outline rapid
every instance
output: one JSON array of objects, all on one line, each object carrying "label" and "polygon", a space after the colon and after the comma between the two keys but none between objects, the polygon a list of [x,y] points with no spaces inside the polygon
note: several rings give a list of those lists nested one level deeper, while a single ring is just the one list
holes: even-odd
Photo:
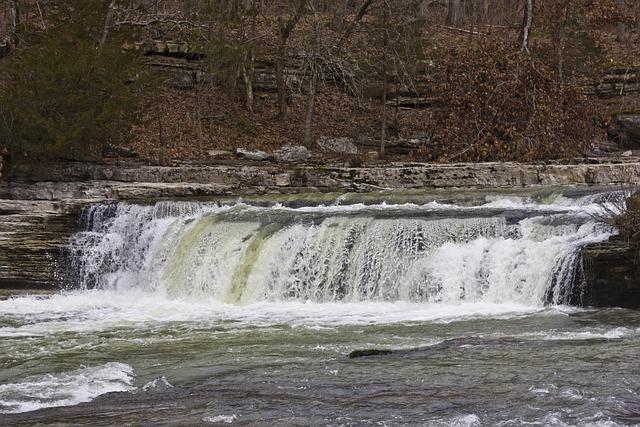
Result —
[{"label": "rapid", "polygon": [[[164,424],[360,425],[627,425],[640,423],[640,363],[636,357],[640,342],[640,314],[629,310],[580,308],[589,302],[583,279],[580,251],[585,244],[606,240],[612,232],[595,219],[603,203],[620,195],[613,193],[567,195],[547,193],[540,195],[485,195],[446,201],[425,196],[403,201],[378,199],[353,200],[341,195],[331,203],[225,202],[159,202],[147,205],[119,203],[93,205],[83,211],[80,230],[69,241],[69,276],[62,290],[52,295],[13,297],[0,302],[0,422],[15,425],[32,422],[112,424],[143,421]],[[347,356],[357,349],[391,350],[389,354],[353,359]]]}]

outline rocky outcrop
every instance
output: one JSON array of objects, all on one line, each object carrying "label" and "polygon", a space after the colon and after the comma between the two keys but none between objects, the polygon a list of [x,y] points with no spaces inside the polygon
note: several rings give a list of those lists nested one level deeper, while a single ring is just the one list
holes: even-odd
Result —
[{"label": "rocky outcrop", "polygon": [[235,155],[241,158],[245,158],[249,160],[257,161],[261,161],[269,159],[269,154],[263,151],[259,150],[250,150],[242,148],[236,148]]},{"label": "rocky outcrop", "polygon": [[82,204],[68,203],[9,201],[2,200],[0,204],[0,288],[21,287],[51,287],[64,282],[65,274],[68,270],[65,261],[64,251],[71,235],[75,228],[75,222]]},{"label": "rocky outcrop", "polygon": [[302,146],[285,145],[281,147],[273,152],[273,158],[278,162],[294,163],[295,162],[304,162],[308,160],[311,156],[310,151],[306,147]]},{"label": "rocky outcrop", "polygon": [[640,309],[640,249],[636,245],[632,245],[620,239],[613,238],[606,242],[588,245],[583,250],[583,259],[585,287],[584,305],[600,307],[618,307]]},{"label": "rocky outcrop", "polygon": [[634,157],[609,161],[602,159],[585,159],[583,163],[562,164],[558,163],[534,164],[505,163],[416,164],[393,164],[354,168],[266,163],[262,165],[248,164],[244,165],[192,166],[166,167],[159,166],[74,164],[68,163],[38,167],[14,168],[10,182],[0,183],[0,199],[45,200],[135,200],[188,197],[209,197],[237,194],[248,194],[350,191],[369,191],[383,189],[466,188],[486,188],[538,186],[617,185],[640,181],[640,160]]},{"label": "rocky outcrop", "polygon": [[341,154],[347,154],[354,155],[358,153],[358,149],[351,138],[345,137],[332,138],[326,136],[322,136],[317,139],[316,143],[320,149],[324,152],[334,153]]},{"label": "rocky outcrop", "polygon": [[[387,154],[408,155],[416,152],[421,148],[425,147],[430,141],[430,135],[426,134],[418,134],[407,138],[393,137],[385,141],[385,151]],[[355,140],[355,143],[364,151],[373,149],[374,150],[378,150],[381,144],[381,140],[362,136]]]},{"label": "rocky outcrop", "polygon": [[621,149],[630,150],[640,150],[640,114],[620,114],[613,118],[609,127],[608,134],[610,139],[616,142]]},{"label": "rocky outcrop", "polygon": [[606,70],[601,82],[595,86],[594,91],[597,96],[604,98],[609,98],[619,96],[623,96],[634,93],[640,92],[640,67],[626,66],[628,67],[614,67]]}]

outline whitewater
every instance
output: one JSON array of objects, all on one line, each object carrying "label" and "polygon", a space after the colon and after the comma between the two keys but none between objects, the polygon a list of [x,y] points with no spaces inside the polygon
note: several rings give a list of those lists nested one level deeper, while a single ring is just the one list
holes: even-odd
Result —
[{"label": "whitewater", "polygon": [[[8,424],[28,423],[28,415],[44,423],[99,419],[105,424],[146,420],[162,423],[201,423],[356,425],[379,423],[390,425],[627,425],[638,421],[638,363],[633,356],[640,340],[640,316],[630,311],[589,309],[579,252],[584,245],[608,239],[612,231],[595,219],[603,204],[620,194],[605,193],[569,197],[487,196],[479,201],[447,201],[347,203],[343,197],[328,205],[263,203],[159,202],[147,205],[118,203],[90,206],[82,213],[79,230],[68,243],[69,273],[60,292],[49,296],[14,297],[0,302],[0,410]],[[352,360],[347,357],[353,350],[369,348],[391,350],[390,355]],[[588,381],[597,369],[598,381]]]}]

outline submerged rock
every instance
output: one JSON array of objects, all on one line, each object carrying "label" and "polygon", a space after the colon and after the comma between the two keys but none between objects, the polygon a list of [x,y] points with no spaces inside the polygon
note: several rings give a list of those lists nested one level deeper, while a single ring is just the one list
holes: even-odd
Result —
[{"label": "submerged rock", "polygon": [[388,355],[393,353],[393,351],[391,350],[371,349],[366,349],[362,350],[354,350],[347,356],[351,359],[364,357],[384,355]]},{"label": "submerged rock", "polygon": [[303,146],[298,146],[286,145],[273,152],[273,156],[276,161],[281,162],[302,162],[307,160],[311,157],[311,153],[307,148]]}]

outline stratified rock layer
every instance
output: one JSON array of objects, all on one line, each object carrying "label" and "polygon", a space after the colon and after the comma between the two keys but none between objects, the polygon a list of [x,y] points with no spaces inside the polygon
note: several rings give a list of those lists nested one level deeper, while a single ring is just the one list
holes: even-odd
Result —
[{"label": "stratified rock layer", "polygon": [[[65,262],[64,252],[79,213],[84,205],[115,200],[146,202],[162,199],[216,200],[242,196],[269,194],[279,195],[320,192],[364,192],[384,189],[393,190],[461,188],[512,188],[538,186],[567,186],[614,185],[640,181],[640,162],[636,157],[621,159],[583,159],[580,163],[566,164],[559,163],[535,164],[500,163],[435,165],[431,164],[392,164],[358,168],[276,164],[267,162],[259,166],[254,163],[211,166],[187,166],[171,167],[128,165],[102,165],[79,163],[66,163],[34,167],[15,168],[10,176],[11,181],[0,182],[0,287],[23,287],[49,286],[64,282]],[[603,267],[596,270],[593,277],[607,277],[605,255],[594,258],[593,265]],[[600,293],[593,296],[604,304],[617,299]],[[628,274],[630,284],[639,277]],[[598,286],[608,286],[601,281]]]},{"label": "stratified rock layer", "polygon": [[462,188],[504,188],[540,186],[614,185],[640,181],[640,161],[632,156],[621,160],[585,159],[579,164],[546,163],[534,164],[505,163],[415,164],[394,164],[356,168],[277,164],[253,165],[184,166],[174,167],[127,165],[60,164],[37,168],[18,168],[12,172],[11,181],[0,185],[0,199],[45,200],[92,199],[103,200],[139,200],[161,198],[178,198],[211,197],[224,195],[281,194],[308,192],[356,191],[360,192],[385,189]]},{"label": "stratified rock layer", "polygon": [[0,201],[0,287],[49,287],[63,283],[66,270],[64,250],[74,229],[79,207],[72,204],[44,202]]},{"label": "stratified rock layer", "polygon": [[586,304],[598,307],[619,307],[640,309],[640,248],[618,239],[614,238],[609,241],[590,245],[583,250],[584,274],[586,282]]}]

